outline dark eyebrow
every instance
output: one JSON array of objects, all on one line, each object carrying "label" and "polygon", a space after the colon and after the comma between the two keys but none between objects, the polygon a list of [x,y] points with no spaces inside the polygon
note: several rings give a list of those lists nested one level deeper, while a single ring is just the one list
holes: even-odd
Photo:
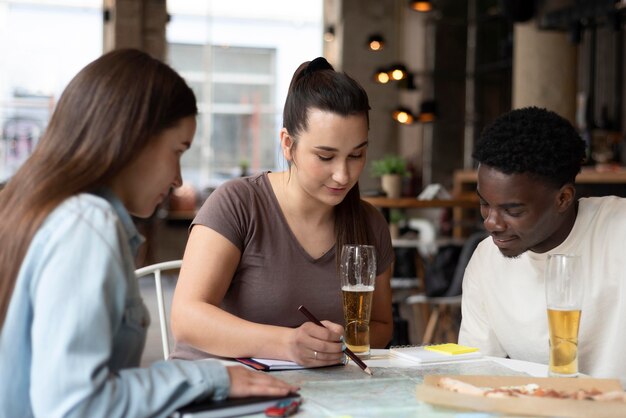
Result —
[{"label": "dark eyebrow", "polygon": [[[521,203],[507,203],[499,205],[497,205],[501,208],[506,209],[511,209],[525,206],[525,204]],[[477,189],[476,192],[479,197],[483,202],[487,202]]]},{"label": "dark eyebrow", "polygon": [[[313,148],[320,150],[332,152],[337,152],[338,150],[337,148],[325,146],[317,146]],[[354,147],[353,150],[356,150],[364,147],[368,145],[368,139],[360,144]]]}]

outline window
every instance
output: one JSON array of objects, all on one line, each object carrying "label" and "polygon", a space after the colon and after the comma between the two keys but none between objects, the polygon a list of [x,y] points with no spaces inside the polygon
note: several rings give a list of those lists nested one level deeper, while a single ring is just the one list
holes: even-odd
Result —
[{"label": "window", "polygon": [[8,180],[29,156],[47,125],[55,104],[66,85],[78,71],[102,53],[102,0],[42,0],[37,2],[21,0],[0,0],[0,48],[2,55],[0,62],[0,182]]},{"label": "window", "polygon": [[279,151],[279,132],[282,125],[282,108],[293,73],[300,64],[322,54],[322,0],[278,0],[263,2],[238,0],[230,2],[170,2],[167,9],[172,17],[167,29],[168,49],[167,62],[182,75],[195,92],[199,107],[197,131],[191,150],[183,155],[182,167],[184,180],[200,190],[214,188],[229,178],[240,176],[242,172],[253,173],[287,167]]},{"label": "window", "polygon": [[[199,103],[198,127],[192,150],[183,157],[183,176],[198,189],[215,186],[227,178],[239,175],[243,164],[252,172],[279,168],[283,162],[279,152],[279,130],[281,126],[282,108],[292,74],[299,64],[322,54],[322,0],[274,0],[267,2],[252,0],[234,0],[226,2],[204,2],[193,0],[178,0],[167,3],[171,19],[167,26],[168,63],[182,74],[195,92]],[[3,52],[0,70],[0,183],[10,177],[28,156],[44,129],[60,94],[69,81],[81,68],[101,55],[103,39],[102,0],[0,0],[0,48]]]},{"label": "window", "polygon": [[[276,78],[274,49],[237,47],[201,46],[178,44],[169,44],[169,61],[186,79],[196,94],[199,108],[198,127],[192,148],[183,158],[183,176],[189,182],[204,187],[215,187],[228,178],[240,175],[242,171],[270,169],[276,166],[276,113],[275,92]],[[213,57],[205,67],[202,57],[206,55]]]}]

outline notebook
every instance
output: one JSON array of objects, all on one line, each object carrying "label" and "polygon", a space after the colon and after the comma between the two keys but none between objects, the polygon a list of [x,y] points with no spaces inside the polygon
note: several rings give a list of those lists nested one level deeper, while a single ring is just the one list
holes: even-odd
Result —
[{"label": "notebook", "polygon": [[[235,360],[256,370],[265,371],[267,372],[272,371],[297,370],[301,369],[312,368],[300,365],[294,362],[289,361],[279,360],[260,358],[235,358]],[[344,363],[337,363],[336,365],[324,366],[317,366],[317,368],[324,367],[332,367],[338,365],[344,365]]]},{"label": "notebook", "polygon": [[441,362],[447,362],[459,360],[473,359],[482,357],[482,353],[475,347],[462,346],[454,343],[425,346],[398,346],[390,348],[390,353],[397,357],[425,364]]},{"label": "notebook", "polygon": [[264,397],[260,396],[241,398],[230,398],[219,401],[205,401],[191,404],[176,411],[169,418],[218,418],[235,417],[263,412],[269,407],[275,406],[282,401],[300,401],[301,397],[299,394],[291,394],[284,396]]},{"label": "notebook", "polygon": [[235,360],[257,370],[266,371],[294,370],[304,369],[305,367],[294,362],[280,360],[257,358],[236,358]]}]

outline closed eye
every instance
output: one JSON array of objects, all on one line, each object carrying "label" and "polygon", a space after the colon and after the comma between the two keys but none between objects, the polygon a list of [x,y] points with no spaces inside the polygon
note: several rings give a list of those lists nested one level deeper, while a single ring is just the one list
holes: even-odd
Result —
[{"label": "closed eye", "polygon": [[[330,161],[335,157],[333,156],[326,156],[318,154],[317,156],[319,160],[326,162]],[[356,160],[360,159],[364,157],[364,153],[360,153],[356,154],[352,154],[348,155],[348,158]]]}]

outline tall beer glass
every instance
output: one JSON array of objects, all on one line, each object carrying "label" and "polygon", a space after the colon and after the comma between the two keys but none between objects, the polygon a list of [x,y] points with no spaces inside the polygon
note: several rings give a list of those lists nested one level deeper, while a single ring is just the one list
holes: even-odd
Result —
[{"label": "tall beer glass", "polygon": [[578,336],[583,294],[583,289],[580,256],[560,254],[548,255],[548,260],[545,277],[549,330],[550,352],[549,375],[559,377],[576,377],[578,373]]},{"label": "tall beer glass", "polygon": [[376,276],[376,260],[375,247],[368,245],[344,245],[341,252],[340,276],[342,288],[345,329],[345,343],[354,353],[364,358],[368,358],[370,353],[369,327],[371,308]]}]

